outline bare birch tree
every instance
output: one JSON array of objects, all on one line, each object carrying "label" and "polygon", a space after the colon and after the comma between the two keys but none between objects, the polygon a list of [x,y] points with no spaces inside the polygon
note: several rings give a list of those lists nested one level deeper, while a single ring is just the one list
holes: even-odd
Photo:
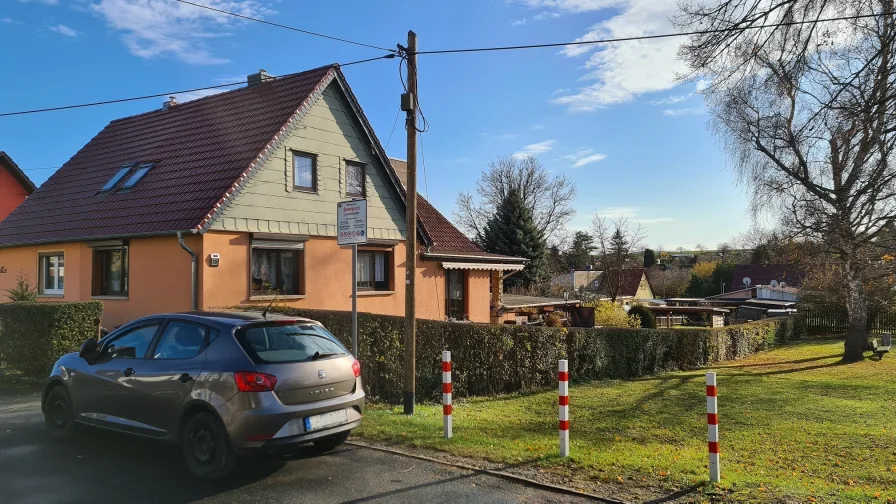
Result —
[{"label": "bare birch tree", "polygon": [[622,217],[612,220],[595,213],[592,219],[592,234],[597,256],[598,268],[601,272],[599,288],[602,293],[607,295],[614,303],[619,295],[624,282],[626,269],[640,266],[632,254],[641,247],[646,237],[646,233],[640,224],[631,225],[626,217]]},{"label": "bare birch tree", "polygon": [[[683,0],[676,22],[680,29],[706,31],[692,37],[680,48],[680,56],[689,66],[693,75],[711,80],[705,93],[716,131],[728,149],[741,180],[752,187],[754,212],[774,214],[793,237],[822,243],[843,267],[843,284],[849,316],[849,325],[843,361],[861,360],[867,343],[866,324],[868,311],[865,284],[876,280],[870,266],[882,258],[881,235],[896,219],[896,171],[892,162],[896,133],[893,50],[896,33],[893,0]],[[840,21],[822,21],[840,17],[852,18]],[[783,23],[789,26],[768,26]]]}]

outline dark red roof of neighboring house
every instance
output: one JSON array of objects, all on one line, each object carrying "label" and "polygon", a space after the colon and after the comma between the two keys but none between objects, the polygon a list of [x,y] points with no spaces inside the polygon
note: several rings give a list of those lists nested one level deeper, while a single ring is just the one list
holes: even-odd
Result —
[{"label": "dark red roof of neighboring house", "polygon": [[626,268],[622,270],[619,296],[635,297],[639,288],[641,281],[645,274],[646,270],[643,268]]},{"label": "dark red roof of neighboring house", "polygon": [[[45,182],[35,193],[0,223],[0,245],[40,242],[53,242],[116,236],[135,236],[196,229],[278,134],[288,121],[332,72],[340,72],[336,66],[326,66],[267,82],[145,113],[112,121]],[[126,164],[134,162],[155,162],[154,166],[133,190],[99,193],[100,188]]]},{"label": "dark red roof of neighboring house", "polygon": [[0,161],[19,182],[19,183],[30,196],[37,188],[27,175],[17,165],[6,152],[0,150]]},{"label": "dark red roof of neighboring house", "polygon": [[748,277],[751,281],[750,286],[766,285],[770,285],[771,281],[784,282],[789,286],[796,287],[800,287],[805,276],[805,272],[801,268],[792,265],[774,264],[739,264],[734,267],[730,288],[730,290],[735,290],[744,288],[743,279]]}]

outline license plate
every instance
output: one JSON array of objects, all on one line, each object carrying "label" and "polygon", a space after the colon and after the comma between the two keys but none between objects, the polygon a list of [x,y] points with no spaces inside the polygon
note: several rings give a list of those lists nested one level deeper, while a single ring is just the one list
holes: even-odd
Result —
[{"label": "license plate", "polygon": [[306,432],[325,428],[345,423],[347,422],[347,411],[344,409],[307,417],[304,420],[305,428]]}]

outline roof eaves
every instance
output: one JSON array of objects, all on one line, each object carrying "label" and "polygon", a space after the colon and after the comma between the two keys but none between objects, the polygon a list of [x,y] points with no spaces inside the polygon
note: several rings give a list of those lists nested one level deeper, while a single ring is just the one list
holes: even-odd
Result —
[{"label": "roof eaves", "polygon": [[114,239],[145,238],[149,237],[170,236],[176,236],[177,232],[194,234],[198,231],[194,228],[192,229],[165,231],[159,231],[143,233],[116,234],[112,235],[95,235],[58,239],[35,240],[10,243],[0,243],[0,249],[27,246],[62,243],[83,242],[89,242]]},{"label": "roof eaves", "polygon": [[0,159],[6,163],[13,175],[13,176],[17,178],[22,186],[27,190],[29,195],[33,193],[36,189],[36,186],[24,172],[12,159],[5,151],[0,151]]},{"label": "roof eaves", "polygon": [[196,226],[195,230],[201,233],[207,231],[230,204],[243,190],[247,182],[253,178],[257,168],[261,167],[273,151],[282,145],[291,131],[295,128],[311,107],[321,96],[326,88],[335,76],[335,66],[324,75],[312,91],[256,157],[254,161],[245,169],[209,212],[203,220]]}]

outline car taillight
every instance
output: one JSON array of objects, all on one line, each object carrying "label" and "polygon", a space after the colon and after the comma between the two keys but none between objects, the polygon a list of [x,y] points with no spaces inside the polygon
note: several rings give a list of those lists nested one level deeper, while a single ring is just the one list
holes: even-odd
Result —
[{"label": "car taillight", "polygon": [[238,389],[243,392],[256,392],[269,391],[273,390],[277,382],[277,378],[275,376],[263,373],[253,372],[236,372],[234,375]]},{"label": "car taillight", "polygon": [[355,377],[360,377],[361,373],[361,366],[360,361],[356,359],[352,364],[352,369]]}]

